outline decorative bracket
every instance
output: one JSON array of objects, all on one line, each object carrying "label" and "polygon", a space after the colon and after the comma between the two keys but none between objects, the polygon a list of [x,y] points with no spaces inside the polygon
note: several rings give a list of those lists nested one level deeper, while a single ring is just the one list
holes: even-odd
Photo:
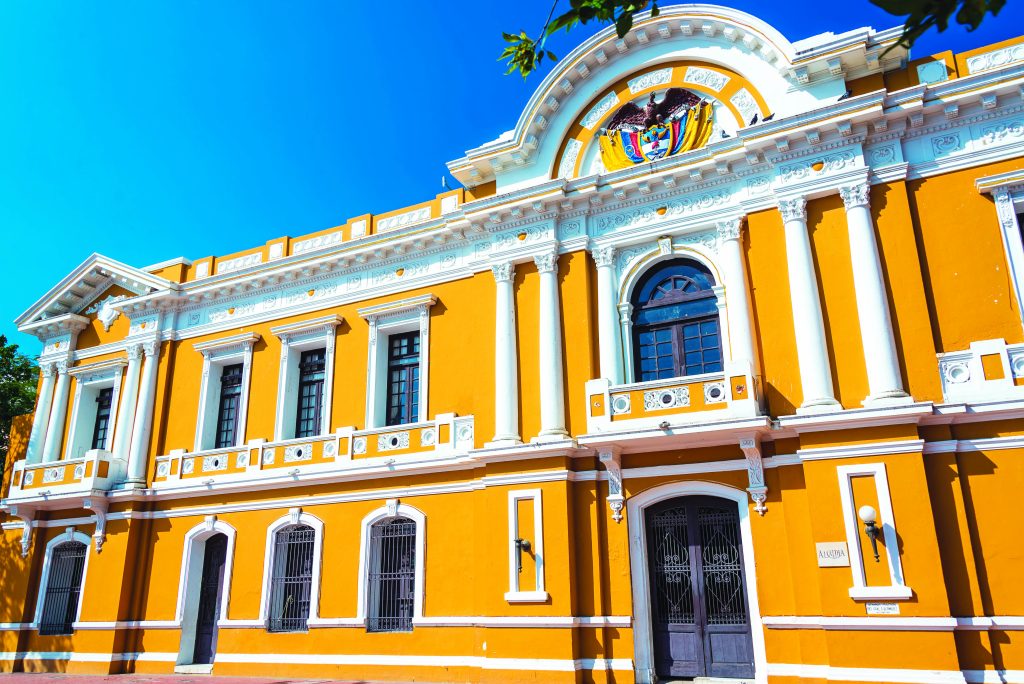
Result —
[{"label": "decorative bracket", "polygon": [[289,514],[290,520],[292,525],[299,525],[302,513],[302,507],[294,507],[289,509]]},{"label": "decorative bracket", "polygon": [[212,533],[215,529],[217,521],[217,515],[208,515],[204,517],[204,525],[208,533]]},{"label": "decorative bracket", "polygon": [[400,503],[399,499],[386,499],[386,509],[389,517],[397,517]]},{"label": "decorative bracket", "polygon": [[608,503],[612,511],[612,518],[618,524],[623,518],[622,512],[624,505],[624,497],[622,485],[621,456],[619,447],[610,446],[600,449],[598,453],[599,459],[605,467],[608,474]]},{"label": "decorative bracket", "polygon": [[745,438],[740,440],[740,447],[744,454],[747,462],[748,486],[747,491],[755,505],[755,509],[762,517],[767,510],[765,503],[767,495],[767,487],[764,480],[764,474],[759,439],[755,438]]},{"label": "decorative bracket", "polygon": [[83,501],[83,508],[93,511],[96,517],[93,536],[96,553],[100,553],[106,538],[106,529],[108,504],[105,499],[88,498]]},{"label": "decorative bracket", "polygon": [[36,510],[32,507],[21,505],[14,505],[7,508],[8,513],[12,516],[20,519],[23,523],[23,528],[21,540],[21,553],[22,557],[27,557],[32,540]]}]

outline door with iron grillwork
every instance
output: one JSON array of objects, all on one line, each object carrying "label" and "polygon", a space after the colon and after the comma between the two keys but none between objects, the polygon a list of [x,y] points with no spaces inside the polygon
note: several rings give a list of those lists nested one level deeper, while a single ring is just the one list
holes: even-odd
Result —
[{"label": "door with iron grillwork", "polygon": [[220,612],[226,558],[227,538],[224,534],[217,534],[206,540],[197,616],[194,653],[192,663],[197,664],[212,664],[216,650],[217,630],[217,622]]},{"label": "door with iron grillwork", "polygon": [[750,619],[747,604],[738,512],[735,502],[709,497],[682,497],[654,505],[645,512],[655,670],[660,677],[754,677],[754,670]]}]

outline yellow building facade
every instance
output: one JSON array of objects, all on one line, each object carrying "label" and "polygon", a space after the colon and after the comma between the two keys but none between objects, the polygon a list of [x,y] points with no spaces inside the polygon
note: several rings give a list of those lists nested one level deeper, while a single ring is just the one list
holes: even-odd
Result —
[{"label": "yellow building facade", "polygon": [[37,411],[16,421],[0,504],[0,671],[180,672],[438,681],[650,682],[708,677],[740,682],[1024,682],[1024,556],[1013,502],[1024,485],[1024,246],[1024,40],[909,61],[894,30],[825,34],[792,43],[758,18],[723,7],[686,4],[640,20],[623,40],[609,28],[576,48],[544,80],[511,131],[448,164],[463,187],[418,205],[225,255],[135,267],[93,254],[16,321],[43,344]]}]

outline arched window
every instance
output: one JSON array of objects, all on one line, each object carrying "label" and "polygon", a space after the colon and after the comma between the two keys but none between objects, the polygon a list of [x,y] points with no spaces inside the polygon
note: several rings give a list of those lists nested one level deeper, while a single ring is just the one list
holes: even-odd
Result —
[{"label": "arched window", "polygon": [[310,612],[312,585],[315,557],[315,543],[316,533],[312,527],[302,524],[285,526],[274,534],[270,595],[267,618],[267,630],[273,632],[283,632],[306,631]]},{"label": "arched window", "polygon": [[367,630],[371,632],[392,632],[411,631],[416,599],[416,522],[406,517],[394,517],[375,522],[370,528],[369,566],[367,575],[368,601]]},{"label": "arched window", "polygon": [[714,278],[707,268],[694,260],[680,259],[660,264],[642,277],[635,288],[632,296],[634,361],[635,376],[638,381],[645,381],[723,371],[723,363],[717,298],[713,290]]},{"label": "arched window", "polygon": [[39,635],[70,635],[73,631],[73,626],[78,614],[84,570],[89,545],[78,540],[71,540],[58,543],[49,549],[49,555],[44,586],[45,593],[42,600],[38,626]]}]

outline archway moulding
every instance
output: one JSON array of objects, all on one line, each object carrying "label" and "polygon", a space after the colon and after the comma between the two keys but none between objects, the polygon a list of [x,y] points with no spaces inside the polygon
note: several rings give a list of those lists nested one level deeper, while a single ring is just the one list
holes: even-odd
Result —
[{"label": "archway moulding", "polygon": [[547,180],[556,166],[559,151],[572,126],[588,113],[590,107],[617,82],[656,66],[688,61],[714,68],[727,68],[755,86],[770,111],[780,117],[807,111],[834,102],[846,92],[845,80],[899,67],[907,53],[898,47],[882,58],[881,54],[899,38],[899,27],[884,31],[862,28],[840,34],[826,33],[793,43],[761,19],[740,11],[715,5],[696,4],[664,7],[657,18],[641,15],[625,38],[619,40],[610,26],[575,48],[547,75],[527,104],[514,129],[447,164],[453,176],[469,187],[496,180],[499,193],[515,190]]}]

